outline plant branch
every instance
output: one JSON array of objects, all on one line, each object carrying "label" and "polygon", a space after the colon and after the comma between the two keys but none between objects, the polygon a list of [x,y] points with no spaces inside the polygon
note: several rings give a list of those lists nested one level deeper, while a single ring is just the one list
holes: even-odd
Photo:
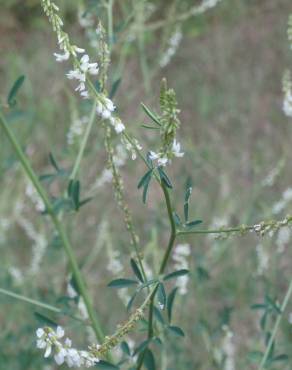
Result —
[{"label": "plant branch", "polygon": [[185,235],[198,234],[220,234],[237,232],[243,234],[249,231],[259,232],[260,233],[263,231],[269,231],[274,228],[278,228],[282,226],[285,226],[292,222],[292,216],[287,216],[284,220],[280,221],[265,221],[258,224],[252,225],[241,225],[233,227],[227,228],[214,229],[210,229],[202,230],[204,229],[192,230],[178,230],[177,232],[177,236]]},{"label": "plant branch", "polygon": [[74,315],[69,314],[65,313],[59,308],[46,303],[24,296],[2,288],[0,288],[0,293],[15,299],[34,305],[48,310],[54,312],[58,314],[63,314],[83,323],[85,323],[85,321],[81,318]]},{"label": "plant branch", "polygon": [[88,292],[71,245],[63,226],[55,213],[52,205],[45,191],[30,164],[26,156],[22,150],[16,138],[0,109],[0,124],[12,146],[26,174],[31,181],[37,192],[41,198],[52,221],[59,235],[70,265],[72,272],[81,295],[84,300],[92,326],[99,341],[103,341],[104,335],[97,317],[90,298]]},{"label": "plant branch", "polygon": [[95,117],[96,117],[96,101],[95,101],[92,107],[91,113],[90,114],[90,118],[85,130],[76,160],[72,171],[70,175],[70,179],[72,180],[76,179],[84,153],[93,125]]},{"label": "plant branch", "polygon": [[290,299],[292,295],[292,278],[286,293],[282,304],[280,308],[281,312],[278,316],[276,321],[271,335],[263,357],[259,367],[258,370],[263,370],[265,367],[266,362],[268,358],[275,339],[279,326],[283,317],[283,315]]},{"label": "plant branch", "polygon": [[[161,187],[163,191],[167,209],[168,218],[170,223],[171,231],[167,248],[163,258],[161,264],[159,271],[159,274],[163,274],[168,263],[171,252],[173,248],[177,233],[176,229],[176,225],[173,216],[173,209],[170,197],[169,192],[162,180],[161,182]],[[157,287],[153,292],[150,301],[148,320],[148,339],[151,339],[153,336],[153,318],[154,304],[155,296],[157,291]],[[145,355],[145,350],[141,355],[137,366],[137,370],[139,370],[142,368],[143,362]]]}]

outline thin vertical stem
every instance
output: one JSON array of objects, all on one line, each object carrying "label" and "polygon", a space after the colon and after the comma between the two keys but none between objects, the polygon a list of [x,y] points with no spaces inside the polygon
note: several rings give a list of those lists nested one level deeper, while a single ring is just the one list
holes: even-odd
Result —
[{"label": "thin vertical stem", "polygon": [[113,27],[113,12],[114,0],[108,0],[107,8],[108,24],[108,36],[110,51],[112,48],[114,38]]},{"label": "thin vertical stem", "polygon": [[12,146],[26,174],[31,181],[37,192],[41,198],[52,221],[59,235],[70,265],[75,280],[88,312],[89,317],[97,338],[99,341],[103,341],[104,335],[100,324],[90,298],[86,285],[84,281],[75,256],[71,245],[63,226],[56,215],[47,194],[31,166],[27,158],[21,148],[14,134],[11,130],[2,112],[0,110],[0,124]]},{"label": "thin vertical stem", "polygon": [[266,362],[268,358],[275,339],[277,332],[283,316],[285,310],[292,295],[292,278],[286,293],[282,304],[280,308],[281,312],[278,316],[276,321],[271,335],[267,346],[263,357],[259,367],[258,370],[263,370],[265,367]]},{"label": "thin vertical stem", "polygon": [[[163,191],[167,209],[168,218],[170,223],[171,231],[167,248],[161,263],[159,271],[159,274],[163,274],[167,265],[172,250],[174,246],[175,240],[177,235],[176,226],[173,216],[173,209],[170,197],[169,192],[166,186],[163,182],[163,180],[160,184]],[[155,297],[157,290],[158,286],[153,292],[150,301],[148,320],[148,339],[151,339],[153,336],[153,319],[154,303]],[[139,361],[137,365],[137,370],[139,370],[142,368],[143,362],[145,356],[145,352],[144,350],[139,358]]]},{"label": "thin vertical stem", "polygon": [[93,104],[92,109],[90,114],[90,118],[85,130],[76,160],[73,169],[71,173],[70,178],[72,180],[76,179],[80,166],[84,153],[90,134],[94,121],[96,117],[96,99]]}]

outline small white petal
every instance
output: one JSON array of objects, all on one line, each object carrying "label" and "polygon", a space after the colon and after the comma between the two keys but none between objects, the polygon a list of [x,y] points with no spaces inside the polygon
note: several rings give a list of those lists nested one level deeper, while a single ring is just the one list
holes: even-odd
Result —
[{"label": "small white petal", "polygon": [[37,345],[36,343],[37,348],[43,349],[45,348],[47,344],[44,340],[40,339],[38,340],[37,341]]},{"label": "small white petal", "polygon": [[108,110],[112,112],[115,110],[115,106],[111,100],[107,98],[105,100],[105,105]]},{"label": "small white petal", "polygon": [[62,338],[63,337],[65,333],[64,329],[60,326],[58,326],[56,330],[56,334],[58,338]]},{"label": "small white petal", "polygon": [[86,53],[85,55],[83,55],[80,61],[83,65],[84,64],[86,63],[86,65],[89,61],[89,57]]},{"label": "small white petal", "polygon": [[36,330],[36,334],[38,338],[42,337],[45,333],[44,329],[43,328],[39,328]]},{"label": "small white petal", "polygon": [[164,157],[160,158],[159,158],[157,163],[158,163],[159,166],[165,166],[167,164],[168,160],[168,158]]},{"label": "small white petal", "polygon": [[48,344],[46,348],[46,350],[44,356],[45,358],[49,357],[52,351],[52,347],[51,344]]},{"label": "small white petal", "polygon": [[122,122],[118,122],[114,127],[116,132],[119,133],[123,132],[125,129],[125,127],[123,123]]},{"label": "small white petal", "polygon": [[150,151],[149,154],[149,159],[151,160],[155,160],[159,158],[159,155],[153,151]]},{"label": "small white petal", "polygon": [[84,53],[85,51],[85,50],[76,46],[75,45],[74,49],[76,52],[77,53]]},{"label": "small white petal", "polygon": [[106,109],[102,111],[101,115],[103,119],[109,119],[111,116],[111,111],[110,111]]}]

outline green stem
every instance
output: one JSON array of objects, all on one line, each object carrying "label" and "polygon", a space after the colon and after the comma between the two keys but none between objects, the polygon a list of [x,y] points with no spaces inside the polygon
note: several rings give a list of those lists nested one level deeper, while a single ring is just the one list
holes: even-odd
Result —
[{"label": "green stem", "polygon": [[57,313],[61,313],[62,310],[61,309],[51,305],[35,300],[30,298],[7,290],[2,288],[0,288],[0,293],[6,295],[15,299],[23,301],[34,305],[51,311]]},{"label": "green stem", "polygon": [[76,320],[84,323],[83,319],[74,315],[67,314],[63,312],[60,308],[47,304],[37,300],[15,293],[2,288],[0,288],[0,293],[15,299],[34,305],[48,310],[54,312],[58,314],[63,314],[72,318]]},{"label": "green stem", "polygon": [[72,180],[76,179],[80,166],[89,137],[93,126],[94,120],[96,116],[96,101],[95,101],[92,107],[91,113],[90,114],[90,118],[85,131],[79,150],[73,169],[71,173],[70,178]]},{"label": "green stem", "polygon": [[[171,228],[171,232],[167,248],[165,253],[159,270],[159,274],[163,274],[169,260],[170,255],[174,245],[175,240],[177,235],[176,226],[173,216],[173,209],[168,189],[162,181],[161,185],[166,203],[167,208],[167,212]],[[157,290],[158,286],[153,292],[150,301],[148,321],[148,339],[151,339],[153,336],[153,319],[154,303],[155,297]],[[143,362],[145,356],[145,352],[144,350],[139,359],[137,366],[137,370],[139,370],[142,368]]]},{"label": "green stem", "polygon": [[258,370],[263,370],[264,368],[269,355],[275,339],[279,326],[283,317],[283,315],[290,299],[292,295],[292,278],[289,285],[289,286],[280,309],[282,311],[281,312],[278,316],[276,321],[271,335],[267,346],[263,357],[259,367]]},{"label": "green stem", "polygon": [[114,0],[108,0],[107,8],[108,24],[108,37],[110,50],[112,49],[113,41],[114,38],[113,33],[113,12]]},{"label": "green stem", "polygon": [[[177,231],[177,236],[195,234],[216,234],[225,233],[240,232],[244,233],[248,231],[256,231],[255,229],[255,225],[250,225],[248,226],[244,225],[240,225],[235,227],[229,228],[211,229],[201,230],[189,230],[191,231],[185,230],[186,231],[182,230]],[[270,226],[274,226],[276,223],[276,221],[273,221],[269,222],[264,222],[260,224],[263,228]],[[292,217],[288,216],[286,220],[285,225],[290,224],[288,223],[292,222]]]},{"label": "green stem", "polygon": [[56,215],[49,199],[39,180],[31,166],[27,158],[21,148],[14,134],[10,128],[2,112],[0,110],[0,123],[16,154],[26,174],[31,181],[42,200],[51,219],[58,233],[61,240],[77,285],[86,306],[91,323],[97,338],[100,342],[104,339],[104,335],[89,296],[87,289],[77,262],[71,245],[63,227],[63,226]]},{"label": "green stem", "polygon": [[169,192],[164,183],[162,182],[161,184],[165,199],[167,208],[167,211],[170,223],[171,228],[171,232],[169,242],[163,259],[161,265],[159,272],[159,275],[163,273],[166,267],[170,255],[173,248],[174,244],[177,234],[176,229],[176,225],[173,216],[173,211],[169,194]]}]

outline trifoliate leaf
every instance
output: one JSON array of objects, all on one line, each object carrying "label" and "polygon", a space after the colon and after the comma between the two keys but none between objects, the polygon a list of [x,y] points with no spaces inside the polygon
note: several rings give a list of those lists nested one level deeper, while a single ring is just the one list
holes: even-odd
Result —
[{"label": "trifoliate leaf", "polygon": [[25,79],[25,76],[23,75],[16,80],[11,89],[8,95],[7,102],[10,108],[14,107],[15,106],[17,102],[16,100],[16,96],[23,83]]},{"label": "trifoliate leaf", "polygon": [[140,269],[137,264],[135,260],[133,258],[130,260],[131,266],[131,267],[133,271],[136,276],[140,281],[140,282],[144,283],[144,280],[141,272]]},{"label": "trifoliate leaf", "polygon": [[121,288],[129,287],[130,286],[136,285],[139,283],[136,280],[120,278],[121,279],[116,279],[112,281],[108,284],[108,287]]},{"label": "trifoliate leaf", "polygon": [[180,269],[182,270],[178,270],[168,274],[163,277],[163,279],[164,281],[171,280],[171,279],[180,277],[185,275],[189,273],[189,270],[185,269]]}]

